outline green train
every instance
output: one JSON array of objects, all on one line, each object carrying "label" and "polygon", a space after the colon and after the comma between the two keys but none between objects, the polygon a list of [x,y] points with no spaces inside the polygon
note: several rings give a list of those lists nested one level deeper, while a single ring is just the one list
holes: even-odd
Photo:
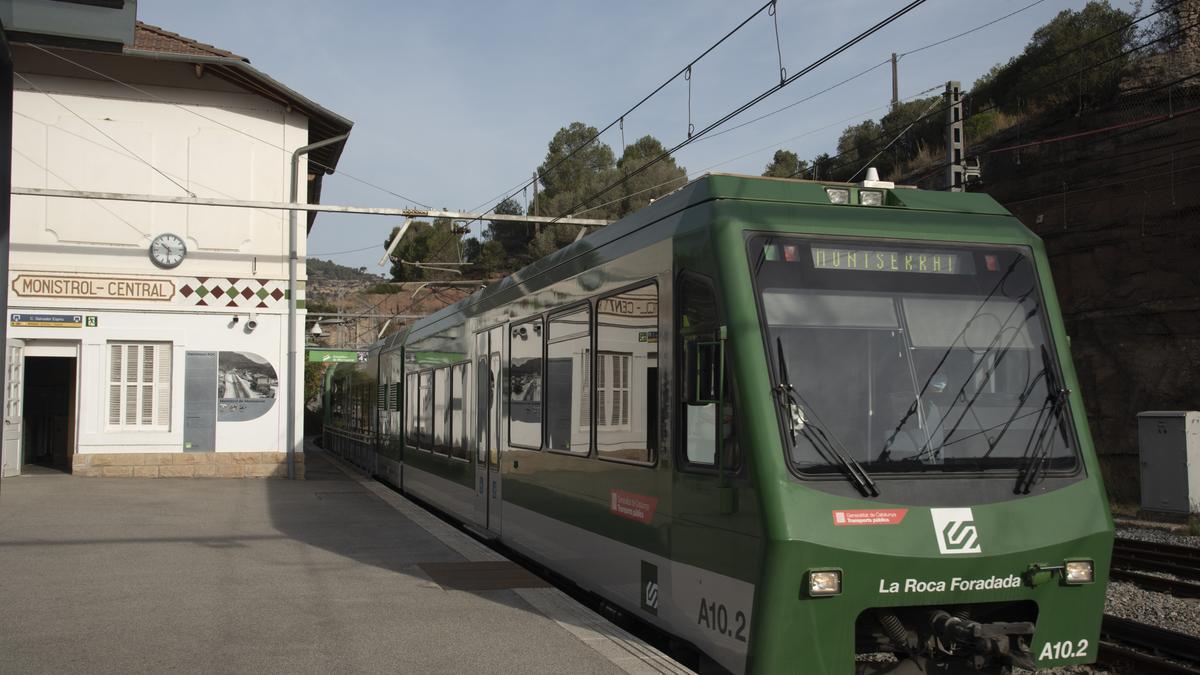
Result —
[{"label": "green train", "polygon": [[710,174],[374,346],[366,363],[335,367],[326,376],[324,446],[466,525],[697,649],[704,664],[733,672],[876,673],[990,673],[1092,662],[1096,657],[1114,531],[1043,244],[986,194],[920,191],[879,181],[843,184]]}]

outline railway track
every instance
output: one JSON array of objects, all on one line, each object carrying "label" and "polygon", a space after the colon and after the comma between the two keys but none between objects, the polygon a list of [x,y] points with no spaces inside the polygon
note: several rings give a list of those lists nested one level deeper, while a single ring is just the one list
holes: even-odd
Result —
[{"label": "railway track", "polygon": [[1118,672],[1141,673],[1148,675],[1200,675],[1200,638],[1105,614],[1102,626],[1099,662],[1119,668]]},{"label": "railway track", "polygon": [[[1183,597],[1200,597],[1200,549],[1191,547],[1119,538],[1114,541],[1111,576],[1114,580],[1132,582],[1149,590],[1168,593]],[[1173,577],[1156,576],[1147,572],[1167,573]]]}]

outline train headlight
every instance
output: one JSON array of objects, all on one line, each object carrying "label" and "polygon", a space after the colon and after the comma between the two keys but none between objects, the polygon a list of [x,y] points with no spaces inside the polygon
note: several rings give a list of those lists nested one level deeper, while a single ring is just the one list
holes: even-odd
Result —
[{"label": "train headlight", "polygon": [[1064,583],[1071,585],[1088,584],[1094,582],[1094,568],[1093,561],[1089,560],[1065,561],[1063,579]]},{"label": "train headlight", "polygon": [[841,594],[842,578],[841,570],[810,570],[808,573],[808,595],[815,597],[832,596]]},{"label": "train headlight", "polygon": [[838,188],[826,187],[825,190],[831,203],[836,204],[849,204],[850,193],[847,188]]},{"label": "train headlight", "polygon": [[879,206],[883,204],[883,192],[876,190],[859,190],[859,202],[861,205],[872,206]]}]

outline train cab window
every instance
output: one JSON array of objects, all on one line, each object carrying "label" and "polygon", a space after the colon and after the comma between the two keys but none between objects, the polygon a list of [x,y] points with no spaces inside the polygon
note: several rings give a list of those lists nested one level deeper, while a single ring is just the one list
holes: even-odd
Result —
[{"label": "train cab window", "polygon": [[450,396],[449,377],[449,368],[444,367],[433,370],[433,448],[440,453],[448,454],[450,410],[449,401]]},{"label": "train cab window", "polygon": [[449,414],[450,418],[448,443],[451,457],[464,461],[468,459],[464,403],[466,399],[465,395],[467,390],[468,363],[461,363],[452,366],[450,381],[450,395]]},{"label": "train cab window", "polygon": [[511,445],[533,449],[541,449],[542,427],[543,329],[542,319],[538,318],[515,326],[511,330],[510,342],[509,387],[509,441]]},{"label": "train cab window", "polygon": [[647,463],[654,461],[658,415],[658,290],[654,282],[599,299],[596,306],[597,355],[593,380],[597,453],[601,459]]},{"label": "train cab window", "polygon": [[550,317],[547,344],[546,385],[546,411],[547,445],[548,449],[582,455],[589,453],[591,427],[590,400],[590,314],[588,306],[578,310]]},{"label": "train cab window", "polygon": [[[717,467],[718,421],[723,452],[721,463],[724,469],[736,469],[741,459],[736,438],[733,398],[726,365],[722,375],[724,379],[720,421],[716,403],[686,403],[680,407],[685,466],[704,467]],[[686,377],[687,369],[682,361],[696,353],[696,345],[719,340],[720,320],[717,301],[711,282],[699,275],[685,274],[677,282],[678,328],[681,377]],[[691,384],[682,381],[678,391],[685,392]]]},{"label": "train cab window", "polygon": [[418,447],[423,450],[431,450],[433,437],[433,371],[423,371],[419,376],[417,433]]}]

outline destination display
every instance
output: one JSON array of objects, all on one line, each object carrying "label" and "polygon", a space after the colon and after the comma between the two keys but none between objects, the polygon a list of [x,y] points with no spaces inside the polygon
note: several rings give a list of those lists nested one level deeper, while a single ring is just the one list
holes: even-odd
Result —
[{"label": "destination display", "polygon": [[824,247],[812,246],[811,251],[813,268],[858,271],[893,272],[955,275],[974,274],[973,261],[970,255],[964,253],[865,248]]}]

